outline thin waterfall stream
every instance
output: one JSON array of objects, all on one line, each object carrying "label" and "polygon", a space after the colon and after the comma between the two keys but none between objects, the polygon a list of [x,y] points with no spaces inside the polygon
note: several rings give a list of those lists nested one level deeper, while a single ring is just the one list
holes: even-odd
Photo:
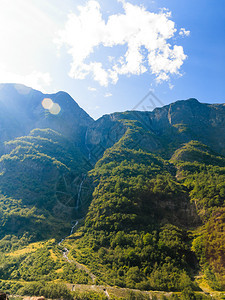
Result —
[{"label": "thin waterfall stream", "polygon": [[[83,178],[79,186],[78,191],[77,200],[75,209],[78,210],[79,206],[80,206],[80,202],[82,189],[83,184],[86,178],[86,175],[83,175],[82,174]],[[72,224],[71,230],[69,235],[72,235],[76,226],[78,225],[78,220],[74,220],[71,222]],[[67,236],[63,238],[58,244],[59,245],[65,240]],[[64,250],[66,249],[68,255],[68,251],[65,247]]]},{"label": "thin waterfall stream", "polygon": [[86,175],[84,175],[78,190],[78,195],[77,199],[76,208],[77,210],[79,207],[80,202],[82,187],[84,182],[86,178]]},{"label": "thin waterfall stream", "polygon": [[90,162],[91,158],[91,152],[87,144],[87,132],[86,130],[85,139],[85,143],[84,141],[85,145],[85,146],[88,152],[88,159]]},{"label": "thin waterfall stream", "polygon": [[[92,273],[90,271],[87,267],[81,264],[74,260],[70,260],[68,256],[69,255],[69,251],[65,246],[62,251],[62,254],[65,259],[70,263],[75,263],[78,269],[84,270],[91,278],[93,282],[94,285],[96,281],[96,276]],[[81,204],[81,197],[82,187],[84,183],[86,178],[86,174],[82,174],[82,180],[79,186],[78,191],[77,200],[75,209],[78,210]],[[76,226],[78,225],[78,220],[75,220],[71,222],[72,224],[71,230],[69,235],[72,235]],[[87,148],[89,152],[89,154],[88,158],[90,162],[91,157],[91,153],[87,146]],[[66,236],[65,238],[61,240],[58,244],[60,247],[60,244],[68,237]],[[105,293],[108,299],[109,297],[108,293],[106,290]]]}]

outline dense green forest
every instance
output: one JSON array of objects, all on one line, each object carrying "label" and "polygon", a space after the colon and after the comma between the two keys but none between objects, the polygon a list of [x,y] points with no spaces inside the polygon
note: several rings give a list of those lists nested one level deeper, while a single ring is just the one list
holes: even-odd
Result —
[{"label": "dense green forest", "polygon": [[[212,151],[200,142],[192,141],[176,150],[170,161],[155,154],[124,147],[123,143],[119,143],[107,151],[88,174],[89,181],[95,186],[93,198],[84,222],[76,233],[64,242],[70,250],[70,258],[88,267],[97,279],[96,283],[145,290],[180,291],[196,291],[201,290],[194,278],[201,269],[210,287],[217,290],[224,289],[225,268],[224,261],[224,223],[225,213],[223,208],[225,197],[225,159]],[[84,270],[78,270],[75,264],[64,261],[61,254],[62,246],[58,246],[56,241],[49,242],[44,246],[28,254],[12,256],[6,254],[26,246],[32,241],[44,239],[46,226],[56,225],[54,214],[50,214],[41,201],[31,209],[26,199],[18,201],[2,196],[1,209],[3,215],[1,229],[9,228],[13,218],[20,222],[19,230],[29,223],[29,227],[42,235],[33,237],[34,233],[29,234],[29,230],[21,236],[13,227],[14,235],[5,236],[0,243],[1,253],[1,280],[10,281],[39,282],[43,280],[50,282],[57,280],[70,283],[92,284],[92,280]],[[0,160],[6,164],[11,161],[31,159],[24,150],[28,142],[37,141],[36,152],[28,155],[36,156],[41,147],[40,143],[46,143],[50,140],[34,135],[40,131],[33,131],[29,137],[21,138],[6,144],[13,147],[9,155],[4,155]],[[56,168],[70,168],[74,160],[59,151],[59,155],[52,160]],[[19,289],[25,291],[23,285],[16,283],[10,285],[10,290]],[[49,232],[54,236],[54,230],[58,230],[62,221],[59,217],[57,227]],[[50,251],[54,251],[55,259],[52,258]],[[24,183],[31,183],[25,178]],[[19,193],[18,189],[14,192]]]},{"label": "dense green forest", "polygon": [[91,204],[84,225],[81,229],[83,236],[77,243],[70,243],[73,249],[71,253],[75,259],[89,266],[101,281],[114,285],[131,288],[176,291],[181,291],[186,288],[198,290],[194,277],[200,268],[204,270],[210,285],[219,289],[224,289],[223,242],[223,206],[225,198],[224,191],[225,168],[224,167],[225,159],[209,152],[211,151],[199,142],[192,141],[177,151],[169,162],[155,155],[144,152],[120,147],[108,150],[90,174],[96,185]]},{"label": "dense green forest", "polygon": [[[31,131],[29,135],[6,142],[4,146],[8,153],[1,156],[0,161],[0,213],[1,217],[0,222],[1,229],[0,234],[4,250],[12,248],[21,242],[14,242],[16,237],[23,237],[21,245],[27,240],[27,242],[50,238],[53,237],[58,239],[70,231],[71,226],[71,222],[77,214],[82,215],[90,201],[91,192],[89,188],[85,194],[86,204],[82,206],[83,211],[78,211],[73,208],[76,206],[77,195],[81,178],[80,174],[86,174],[88,167],[81,158],[82,156],[80,150],[60,134],[50,129],[36,129]],[[71,189],[71,181],[78,181],[75,186]],[[7,236],[8,243],[3,243]],[[69,198],[71,203],[65,205]],[[10,235],[12,242],[9,246]],[[88,178],[85,184],[89,185]]]},{"label": "dense green forest", "polygon": [[[48,298],[79,299],[109,299],[103,287],[116,287],[127,293],[123,295],[110,294],[111,299],[149,299],[150,295],[140,291],[151,291],[151,299],[210,299],[205,292],[225,291],[225,163],[223,143],[216,140],[223,132],[221,128],[215,133],[215,120],[222,118],[224,107],[204,105],[193,99],[173,104],[170,108],[166,106],[153,112],[127,112],[104,116],[95,122],[85,113],[86,122],[79,128],[79,118],[75,120],[79,140],[64,134],[68,128],[66,121],[66,105],[63,109],[63,119],[58,123],[56,118],[40,113],[41,117],[48,121],[49,129],[44,122],[43,129],[31,128],[24,130],[24,135],[11,137],[13,131],[10,129],[10,137],[0,143],[0,289],[12,294],[44,296]],[[99,290],[83,290],[71,291],[73,286],[98,286]],[[208,123],[209,110],[214,119],[213,127]],[[196,115],[200,109],[202,114],[200,127]],[[214,299],[223,299],[219,293]],[[218,111],[219,117],[213,117]],[[82,113],[79,107],[78,116]]]}]

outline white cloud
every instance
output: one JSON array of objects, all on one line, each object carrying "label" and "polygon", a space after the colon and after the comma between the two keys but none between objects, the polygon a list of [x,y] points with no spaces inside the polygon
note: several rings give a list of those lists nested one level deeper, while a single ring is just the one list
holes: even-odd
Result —
[{"label": "white cloud", "polygon": [[108,58],[109,62],[113,62],[115,59],[116,58],[112,56],[108,56]]},{"label": "white cloud", "polygon": [[169,87],[171,91],[174,87],[174,85],[170,83],[169,82]]},{"label": "white cloud", "polygon": [[103,96],[107,98],[112,96],[112,93],[107,93]]},{"label": "white cloud", "polygon": [[46,92],[46,87],[47,87],[51,84],[52,79],[49,73],[44,73],[36,71],[33,71],[32,73],[25,75],[21,75],[4,70],[4,68],[0,68],[0,82],[3,83],[12,83],[23,84],[29,87]]},{"label": "white cloud", "polygon": [[182,37],[189,36],[190,35],[190,31],[189,30],[185,30],[185,28],[181,28],[179,32],[179,35],[184,36]]},{"label": "white cloud", "polygon": [[88,87],[88,90],[92,92],[96,92],[98,90],[96,88],[92,87]]},{"label": "white cloud", "polygon": [[[60,46],[65,45],[68,47],[68,52],[72,57],[71,69],[69,74],[72,78],[79,79],[83,79],[90,75],[103,86],[108,86],[109,83],[116,84],[120,75],[140,75],[146,72],[150,72],[155,75],[157,82],[169,80],[170,76],[174,74],[178,74],[183,62],[187,57],[184,53],[182,46],[175,45],[171,45],[168,40],[172,38],[176,32],[175,23],[170,19],[171,15],[166,9],[162,10],[158,13],[153,13],[148,11],[142,6],[134,5],[125,1],[119,1],[123,4],[124,13],[111,15],[106,22],[102,17],[100,4],[96,0],[91,0],[84,6],[78,6],[79,14],[71,13],[68,17],[65,28],[58,33],[58,37],[56,41]],[[126,46],[127,50],[118,57],[110,56],[106,56],[107,66],[103,66],[103,61],[96,61],[91,57],[100,46],[108,47],[121,46]],[[179,34],[184,36],[190,33],[181,27]]]}]

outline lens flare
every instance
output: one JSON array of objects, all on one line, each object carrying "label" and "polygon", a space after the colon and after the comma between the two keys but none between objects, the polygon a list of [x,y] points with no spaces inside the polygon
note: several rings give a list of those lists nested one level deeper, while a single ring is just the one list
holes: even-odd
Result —
[{"label": "lens flare", "polygon": [[46,99],[43,99],[42,104],[43,108],[49,110],[50,113],[54,115],[58,115],[61,110],[61,108],[59,104],[57,103],[55,103],[51,100],[53,99],[48,98],[44,98]]},{"label": "lens flare", "polygon": [[53,103],[52,107],[49,109],[50,113],[55,115],[59,114],[59,113],[61,110],[61,108],[58,103]]},{"label": "lens flare", "polygon": [[49,109],[50,110],[53,106],[54,103],[53,102],[50,98],[45,98],[44,100],[43,98],[42,105],[44,109]]}]

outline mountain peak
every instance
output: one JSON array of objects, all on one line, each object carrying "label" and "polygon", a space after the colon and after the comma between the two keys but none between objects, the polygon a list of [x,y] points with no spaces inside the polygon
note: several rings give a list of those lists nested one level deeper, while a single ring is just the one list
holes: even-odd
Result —
[{"label": "mountain peak", "polygon": [[[0,84],[0,141],[12,139],[18,136],[27,135],[33,128],[50,128],[62,134],[72,140],[81,142],[85,133],[85,128],[93,122],[93,120],[74,100],[68,93],[61,91],[54,94],[44,94],[41,92],[20,84],[7,83],[7,84]],[[49,109],[44,108],[42,104],[45,98],[50,98],[51,105],[57,105],[57,114]],[[2,129],[5,132],[1,132]]]}]

